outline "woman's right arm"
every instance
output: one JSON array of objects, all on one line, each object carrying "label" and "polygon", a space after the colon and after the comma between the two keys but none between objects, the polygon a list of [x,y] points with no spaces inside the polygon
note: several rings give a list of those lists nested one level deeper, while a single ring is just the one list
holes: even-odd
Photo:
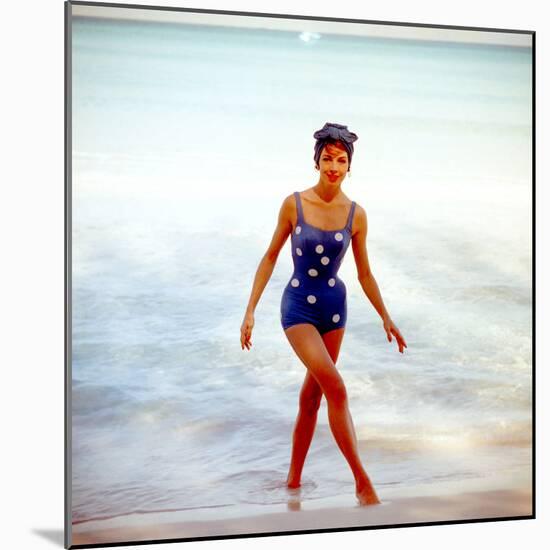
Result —
[{"label": "woman's right arm", "polygon": [[254,324],[254,311],[265,288],[272,274],[280,251],[285,243],[292,230],[292,221],[295,217],[296,211],[295,201],[293,195],[290,195],[285,198],[279,212],[278,222],[270,244],[260,262],[256,272],[251,293],[241,328],[241,348],[251,349],[251,335]]}]

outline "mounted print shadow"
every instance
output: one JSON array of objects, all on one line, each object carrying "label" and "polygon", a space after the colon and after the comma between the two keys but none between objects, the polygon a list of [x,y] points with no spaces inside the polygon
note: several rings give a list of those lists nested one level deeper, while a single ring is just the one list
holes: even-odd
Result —
[{"label": "mounted print shadow", "polygon": [[66,2],[66,298],[66,547],[253,536],[534,517],[533,379],[534,31],[471,28],[146,6],[132,7]]}]

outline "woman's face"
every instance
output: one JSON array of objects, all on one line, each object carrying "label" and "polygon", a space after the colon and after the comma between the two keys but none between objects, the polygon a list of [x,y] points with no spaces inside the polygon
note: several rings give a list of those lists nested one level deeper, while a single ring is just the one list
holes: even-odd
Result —
[{"label": "woman's face", "polygon": [[349,164],[347,151],[336,144],[327,144],[323,149],[319,159],[319,167],[321,179],[330,185],[335,185],[340,183],[345,176],[348,170]]}]

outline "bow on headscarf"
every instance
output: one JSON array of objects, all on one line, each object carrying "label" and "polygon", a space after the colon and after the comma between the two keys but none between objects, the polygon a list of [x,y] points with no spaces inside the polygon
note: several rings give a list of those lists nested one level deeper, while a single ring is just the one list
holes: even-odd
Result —
[{"label": "bow on headscarf", "polygon": [[339,124],[326,122],[324,127],[313,134],[313,137],[317,140],[314,147],[314,159],[317,165],[319,163],[319,159],[324,146],[337,140],[342,142],[348,154],[349,164],[350,167],[354,149],[353,142],[359,138],[355,133],[348,131],[347,126]]}]

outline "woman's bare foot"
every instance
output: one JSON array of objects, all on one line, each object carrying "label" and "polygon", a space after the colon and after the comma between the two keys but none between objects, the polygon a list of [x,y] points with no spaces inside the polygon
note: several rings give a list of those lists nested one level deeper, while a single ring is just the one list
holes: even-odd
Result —
[{"label": "woman's bare foot", "polygon": [[379,504],[381,503],[378,498],[376,493],[371,485],[368,485],[360,490],[356,488],[356,496],[361,506]]}]

